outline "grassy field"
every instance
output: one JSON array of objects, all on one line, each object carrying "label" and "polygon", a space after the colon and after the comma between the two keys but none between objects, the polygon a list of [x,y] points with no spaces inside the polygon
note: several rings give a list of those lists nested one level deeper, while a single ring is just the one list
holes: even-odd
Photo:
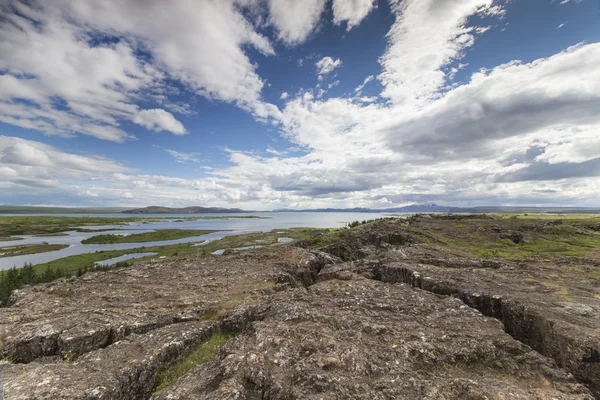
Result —
[{"label": "grassy field", "polygon": [[69,245],[59,244],[35,244],[31,245],[25,245],[7,246],[0,248],[0,257],[8,257],[17,256],[40,253],[59,250],[69,247]]},{"label": "grassy field", "polygon": [[[443,247],[450,252],[454,251],[463,252],[470,256],[485,258],[497,257],[511,259],[546,258],[557,256],[565,256],[579,258],[600,258],[600,215],[577,215],[533,214],[511,215],[497,214],[474,220],[441,221],[421,222],[411,227],[411,232],[417,235],[422,243]],[[523,236],[523,242],[518,244],[507,238],[500,238],[502,232],[520,232]]]},{"label": "grassy field", "polygon": [[133,234],[127,236],[111,234],[97,235],[81,241],[82,244],[102,244],[125,243],[136,243],[156,241],[173,240],[219,232],[215,230],[190,230],[168,229],[152,232]]}]

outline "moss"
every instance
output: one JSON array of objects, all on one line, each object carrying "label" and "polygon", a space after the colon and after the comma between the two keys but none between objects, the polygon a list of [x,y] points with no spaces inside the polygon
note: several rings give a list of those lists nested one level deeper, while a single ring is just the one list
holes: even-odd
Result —
[{"label": "moss", "polygon": [[220,314],[219,310],[212,308],[203,313],[200,319],[204,321],[209,321],[207,320],[213,321],[217,321],[219,318]]},{"label": "moss", "polygon": [[203,342],[182,358],[158,373],[155,382],[155,386],[152,392],[157,392],[169,386],[174,383],[194,368],[210,360],[216,354],[220,347],[233,338],[235,335],[219,333],[214,333],[207,341]]}]

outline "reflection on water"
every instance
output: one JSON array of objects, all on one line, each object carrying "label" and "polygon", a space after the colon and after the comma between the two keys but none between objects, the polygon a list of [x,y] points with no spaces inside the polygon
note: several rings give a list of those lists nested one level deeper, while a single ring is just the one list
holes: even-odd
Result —
[{"label": "reflection on water", "polygon": [[[284,212],[276,213],[268,212],[266,213],[252,213],[251,215],[267,218],[238,218],[224,219],[175,221],[182,217],[209,216],[205,214],[194,214],[169,215],[170,220],[159,222],[142,223],[134,222],[117,225],[89,227],[85,225],[85,229],[107,229],[101,234],[127,234],[151,232],[160,229],[179,229],[220,230],[220,232],[174,240],[138,243],[102,244],[81,244],[81,241],[98,234],[98,232],[77,232],[73,231],[65,232],[69,236],[47,236],[43,237],[21,236],[23,240],[18,240],[18,245],[29,244],[40,244],[44,242],[51,244],[67,244],[71,246],[58,251],[20,256],[0,258],[0,269],[7,269],[15,266],[20,267],[25,263],[39,264],[69,256],[100,251],[120,250],[185,243],[209,242],[220,239],[226,236],[246,233],[270,231],[274,229],[283,229],[295,227],[331,228],[342,227],[355,220],[368,220],[384,217],[382,213],[350,213]],[[105,217],[133,217],[126,214],[102,214],[98,215],[90,214],[77,214],[78,217],[86,216]],[[13,245],[17,242],[0,242],[0,247]],[[165,215],[142,215],[146,217],[163,216]],[[223,214],[208,214],[214,216]],[[66,213],[64,216],[73,216]]]}]

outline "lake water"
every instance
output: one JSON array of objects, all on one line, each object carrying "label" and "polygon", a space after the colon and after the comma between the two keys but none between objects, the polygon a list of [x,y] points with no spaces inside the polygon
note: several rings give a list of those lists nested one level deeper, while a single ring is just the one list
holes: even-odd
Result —
[{"label": "lake water", "polygon": [[[167,221],[147,223],[128,223],[119,225],[84,227],[88,229],[114,229],[101,234],[124,234],[143,233],[163,229],[181,229],[220,230],[221,232],[175,240],[135,243],[105,244],[81,244],[81,241],[98,234],[94,232],[77,232],[73,231],[65,232],[68,236],[46,236],[42,237],[22,236],[23,240],[4,242],[0,242],[0,247],[28,244],[40,244],[44,242],[52,244],[69,244],[68,248],[57,251],[28,255],[0,258],[0,270],[8,269],[14,266],[21,267],[25,262],[35,264],[44,263],[69,256],[100,251],[133,249],[133,248],[168,245],[186,243],[208,242],[220,239],[226,236],[255,232],[265,232],[277,229],[283,229],[296,227],[335,228],[342,227],[353,221],[375,219],[385,217],[383,213],[317,212],[264,212],[266,213],[234,214],[258,216],[266,218],[239,218],[204,220],[188,220],[181,222],[174,222],[178,219],[188,217],[219,216],[231,216],[231,214],[170,214]],[[136,216],[145,217],[165,217],[164,214],[133,215],[129,214],[59,214],[63,216],[116,217],[128,218]]]}]

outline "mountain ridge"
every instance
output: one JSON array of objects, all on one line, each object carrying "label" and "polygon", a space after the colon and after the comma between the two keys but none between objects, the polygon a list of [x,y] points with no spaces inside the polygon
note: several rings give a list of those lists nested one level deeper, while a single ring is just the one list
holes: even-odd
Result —
[{"label": "mountain ridge", "polygon": [[193,206],[180,208],[176,208],[157,206],[149,206],[147,207],[132,209],[123,211],[123,213],[130,214],[187,214],[210,213],[241,213],[252,212],[236,208],[207,207]]}]

